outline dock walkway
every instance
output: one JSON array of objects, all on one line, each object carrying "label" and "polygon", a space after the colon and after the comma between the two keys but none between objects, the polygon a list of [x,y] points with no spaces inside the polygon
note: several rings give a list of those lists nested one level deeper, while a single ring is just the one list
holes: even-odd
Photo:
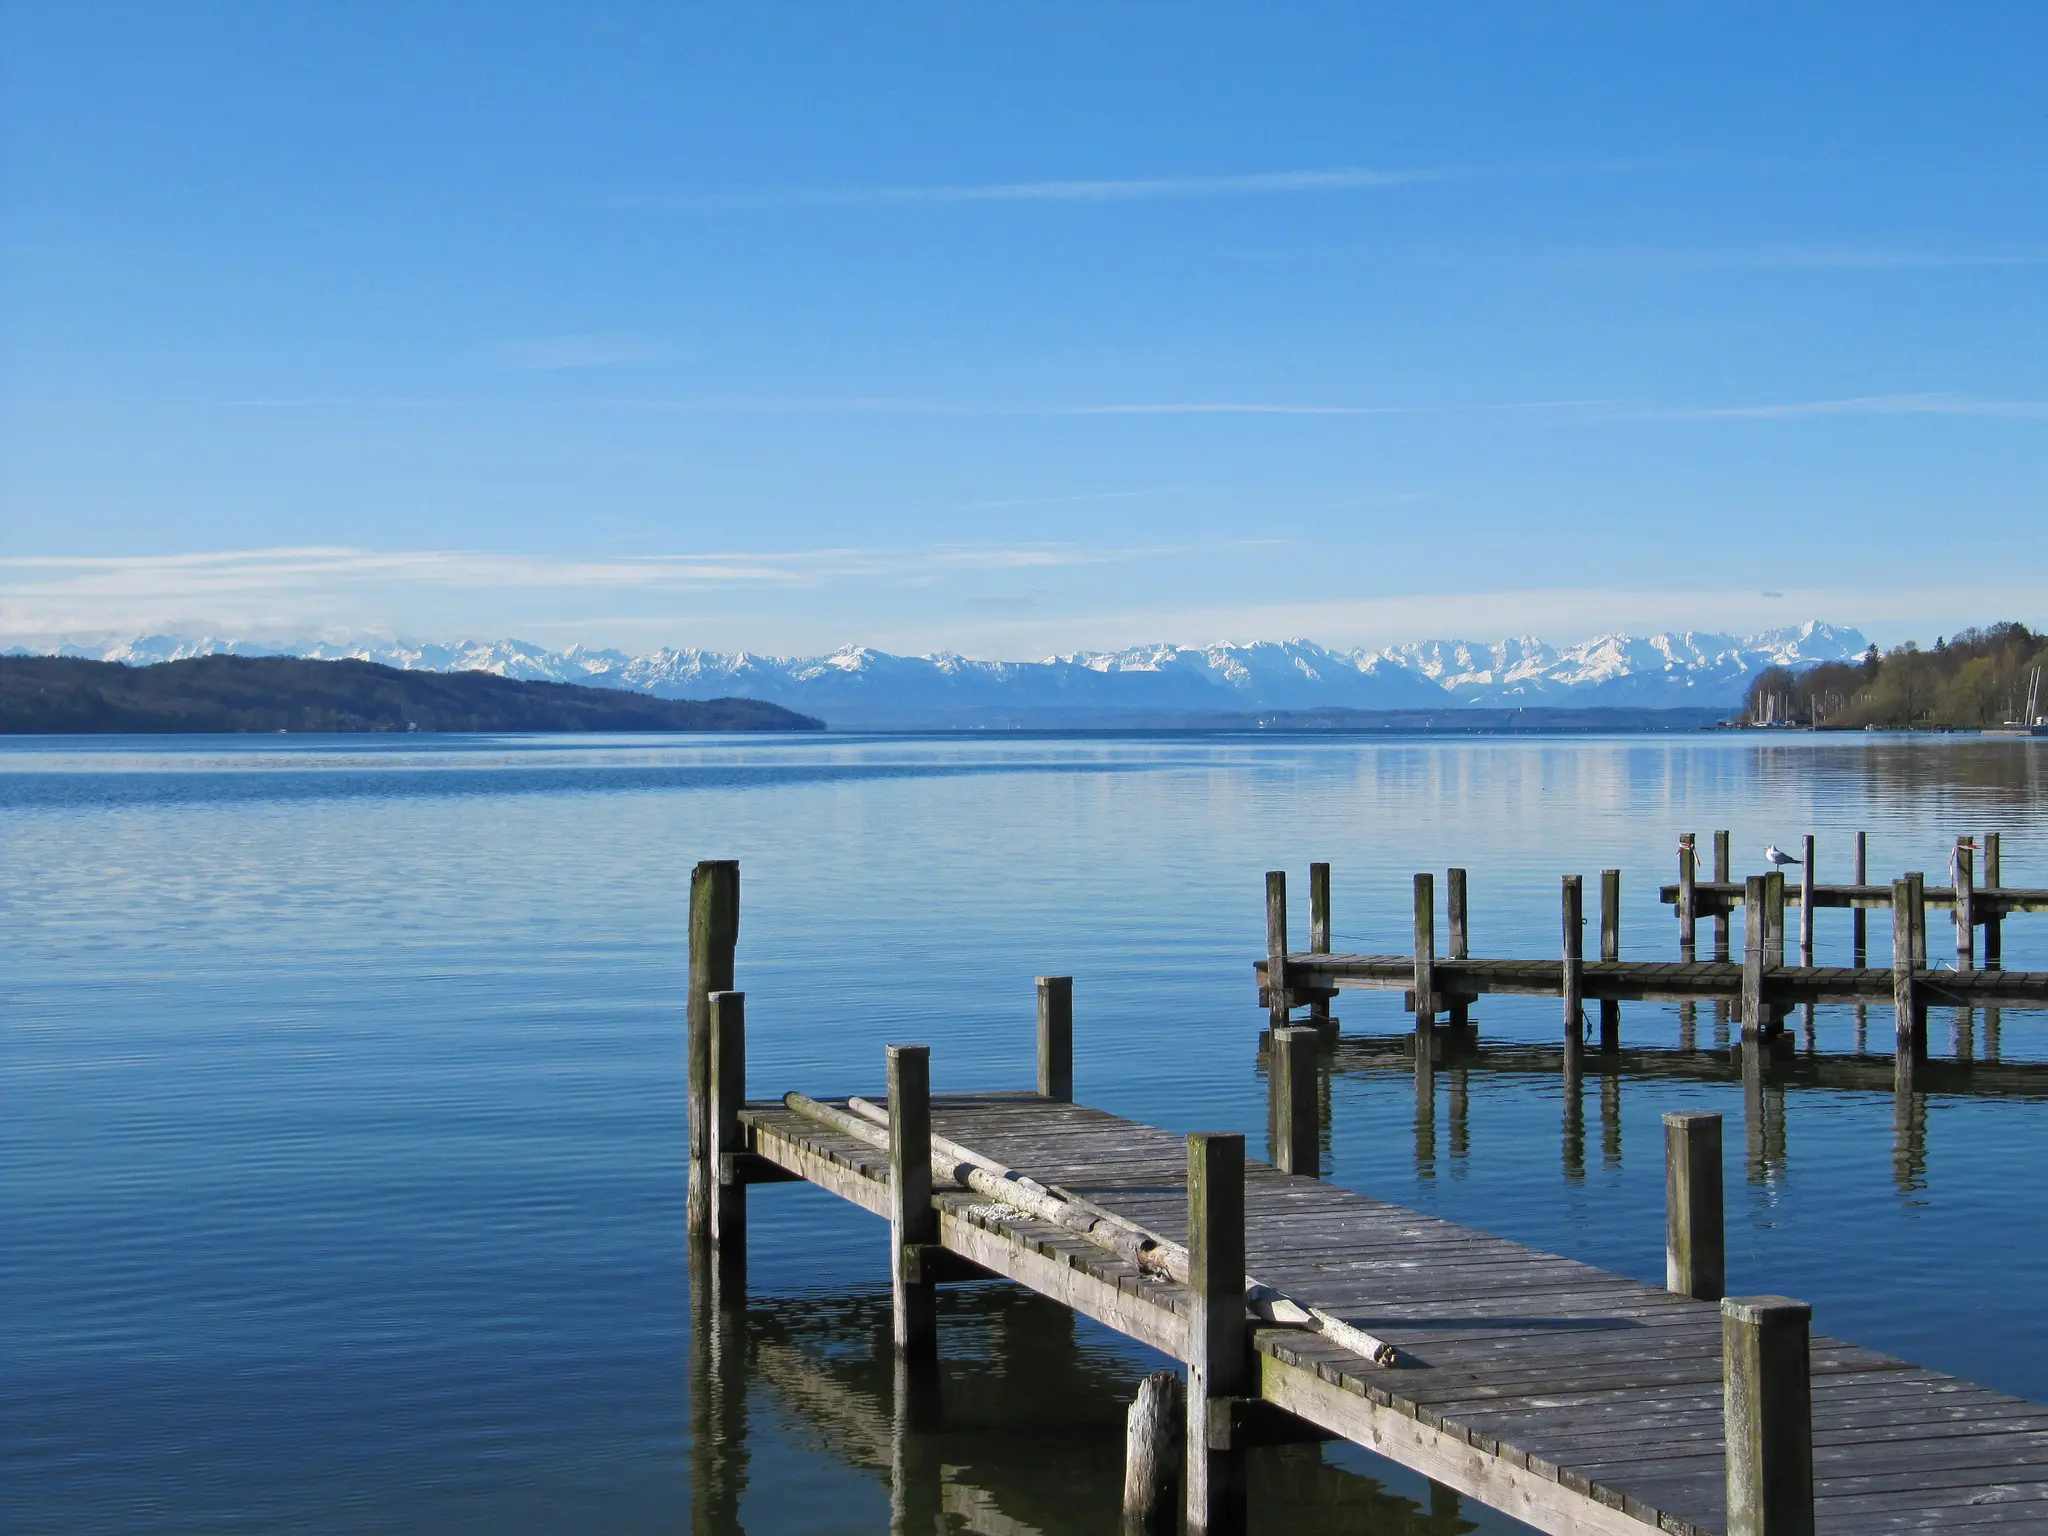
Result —
[{"label": "dock walkway", "polygon": [[[1244,1178],[1245,1270],[1395,1346],[1400,1361],[1384,1369],[1302,1328],[1253,1327],[1257,1398],[1323,1432],[1356,1442],[1545,1531],[1717,1533],[1726,1529],[1722,1308],[1264,1164],[1248,1161]],[[2048,1408],[1818,1334],[1809,1346],[1816,1530],[1850,1532],[1997,1527],[2048,1530]],[[929,1101],[933,1131],[1178,1242],[1189,1241],[1188,1143],[1181,1135],[1033,1093],[936,1096]],[[964,1190],[935,1189],[939,1246],[959,1259],[1043,1293],[1177,1359],[1188,1359],[1192,1293],[1064,1229]],[[781,1173],[805,1179],[886,1218],[890,1210],[889,1154],[770,1101],[740,1112],[748,1152]]]}]

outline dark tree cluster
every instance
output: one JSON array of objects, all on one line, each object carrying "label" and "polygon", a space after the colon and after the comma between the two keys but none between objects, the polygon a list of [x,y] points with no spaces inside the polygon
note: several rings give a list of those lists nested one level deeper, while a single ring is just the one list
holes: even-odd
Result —
[{"label": "dark tree cluster", "polygon": [[139,667],[67,657],[0,657],[0,733],[467,732],[819,730],[822,722],[763,701],[733,698],[702,701],[662,699],[620,690],[508,679],[484,672],[441,673],[405,671],[367,662],[220,655]]},{"label": "dark tree cluster", "polygon": [[[1979,728],[2019,720],[2025,709],[2031,675],[2038,667],[2048,674],[2048,636],[2013,621],[1963,631],[1924,650],[1911,640],[1882,655],[1874,645],[1857,661],[1823,663],[1796,672],[1782,667],[1768,667],[1751,679],[1738,720],[1747,724],[1787,724],[1828,728]],[[2043,678],[2041,696],[2048,700],[2048,678]]]}]

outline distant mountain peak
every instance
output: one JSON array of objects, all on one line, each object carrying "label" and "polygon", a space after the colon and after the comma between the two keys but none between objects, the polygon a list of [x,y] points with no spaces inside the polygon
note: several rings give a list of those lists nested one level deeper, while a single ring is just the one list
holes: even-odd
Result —
[{"label": "distant mountain peak", "polygon": [[412,671],[486,671],[517,680],[570,682],[676,698],[751,697],[824,717],[839,727],[1072,724],[1101,720],[1326,708],[1354,709],[1524,705],[1735,707],[1749,678],[1767,665],[1799,666],[1859,656],[1869,643],[1860,632],[1815,619],[1746,636],[1712,632],[1604,633],[1560,648],[1531,635],[1489,642],[1445,638],[1339,652],[1303,638],[1186,646],[1163,642],[1021,662],[973,660],[948,652],[903,657],[854,643],[811,658],[666,647],[641,655],[577,644],[558,652],[517,638],[433,643],[387,639],[281,643],[222,637],[145,636],[111,645],[58,647],[58,653],[139,664],[218,653],[364,659]]}]

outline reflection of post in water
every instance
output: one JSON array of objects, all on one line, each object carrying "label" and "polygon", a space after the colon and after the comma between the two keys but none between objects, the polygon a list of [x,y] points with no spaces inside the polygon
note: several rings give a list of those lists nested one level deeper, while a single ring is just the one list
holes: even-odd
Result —
[{"label": "reflection of post in water", "polygon": [[1959,1062],[1969,1062],[1975,1059],[1975,1019],[1974,1010],[1966,1007],[1958,1009],[1956,1013],[1953,1040],[1953,1054]]},{"label": "reflection of post in water", "polygon": [[1740,1050],[1740,1060],[1743,1092],[1745,1136],[1745,1166],[1751,1183],[1764,1183],[1768,1175],[1765,1128],[1764,1065],[1765,1043],[1745,1030]]},{"label": "reflection of post in water", "polygon": [[1918,1192],[1926,1187],[1926,1147],[1925,1098],[1916,1088],[1919,1062],[1913,1053],[1901,1052],[1896,1063],[1894,1099],[1894,1140],[1893,1163],[1895,1185],[1902,1195]]},{"label": "reflection of post in water", "polygon": [[1679,1047],[1682,1051],[1691,1052],[1697,1048],[1697,1015],[1696,1004],[1688,1002],[1679,1005]]},{"label": "reflection of post in water", "polygon": [[1730,1048],[1730,1012],[1728,1003],[1724,1000],[1717,1000],[1712,1004],[1713,1034],[1713,1049],[1724,1052]]},{"label": "reflection of post in water", "polygon": [[1449,1152],[1454,1164],[1461,1167],[1469,1157],[1469,1105],[1467,1068],[1455,1066],[1450,1073],[1449,1097],[1450,1132]]},{"label": "reflection of post in water", "polygon": [[1868,1025],[1867,1007],[1863,1004],[1857,1004],[1854,1009],[1855,1027],[1855,1051],[1857,1055],[1867,1054],[1868,1042],[1867,1023]]},{"label": "reflection of post in water", "polygon": [[730,1289],[731,1277],[723,1274],[711,1248],[700,1236],[687,1241],[690,1296],[691,1528],[695,1536],[739,1536],[739,1504],[747,1482],[746,1355],[744,1279],[737,1291]]},{"label": "reflection of post in water", "polygon": [[1563,1079],[1563,1163],[1565,1176],[1572,1181],[1583,1180],[1585,1172],[1585,1144],[1582,1093],[1583,1075],[1580,1055],[1567,1047]]},{"label": "reflection of post in water", "polygon": [[1617,1070],[1602,1073],[1600,1080],[1600,1101],[1601,1145],[1603,1165],[1611,1170],[1620,1168],[1622,1161],[1621,1098],[1621,1077]]},{"label": "reflection of post in water", "polygon": [[1415,1140],[1415,1159],[1418,1176],[1425,1180],[1433,1180],[1435,1176],[1436,1143],[1435,1120],[1435,1086],[1436,1066],[1425,1041],[1417,1037],[1414,1064],[1415,1109],[1414,1118]]},{"label": "reflection of post in water", "polygon": [[1991,1062],[2000,1061],[2001,1049],[2001,1010],[1995,1007],[1986,1008],[1984,1035],[1984,1059]]},{"label": "reflection of post in water", "polygon": [[1807,1054],[1815,1054],[1817,1049],[1816,1008],[1814,1004],[1809,1002],[1803,1006],[1802,1017],[1802,1025],[1804,1048]]},{"label": "reflection of post in water", "polygon": [[899,1350],[893,1354],[890,1454],[890,1536],[939,1536],[944,1529],[941,1468],[930,1438],[939,1421],[939,1381],[934,1365]]}]

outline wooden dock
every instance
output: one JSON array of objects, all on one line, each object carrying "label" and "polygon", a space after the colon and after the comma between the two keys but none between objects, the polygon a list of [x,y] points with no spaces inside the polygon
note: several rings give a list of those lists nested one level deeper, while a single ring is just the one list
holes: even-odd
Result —
[{"label": "wooden dock", "polygon": [[[1310,948],[1297,951],[1290,946],[1286,873],[1267,872],[1267,956],[1253,964],[1271,1030],[1286,1028],[1298,1006],[1309,1008],[1308,1022],[1335,1038],[1329,1005],[1345,989],[1398,991],[1431,1058],[1442,1054],[1435,1032],[1443,1014],[1451,1042],[1465,1035],[1471,1005],[1489,994],[1560,998],[1567,1071],[1584,1036],[1588,1003],[1598,1010],[1601,1048],[1617,1048],[1621,1003],[1640,1001],[1725,1005],[1752,1044],[1778,1036],[1792,1011],[1833,1004],[1891,1006],[1895,1017],[1895,1054],[1902,1087],[1925,1054],[1927,1013],[1934,1006],[1969,1011],[2048,1007],[2048,973],[2007,970],[2002,965],[2002,922],[2013,913],[2048,909],[2048,892],[1974,883],[1974,842],[1959,839],[1952,862],[1956,883],[1943,892],[1912,872],[1881,888],[1866,882],[1866,839],[1856,835],[1854,884],[1828,887],[1813,880],[1814,838],[1806,837],[1798,887],[1778,872],[1735,881],[1697,881],[1693,838],[1681,838],[1679,886],[1679,956],[1673,960],[1622,960],[1621,871],[1603,870],[1599,890],[1599,957],[1585,954],[1583,876],[1561,876],[1561,941],[1557,959],[1479,958],[1469,953],[1470,881],[1462,868],[1447,873],[1449,953],[1438,954],[1435,875],[1413,876],[1413,948],[1407,955],[1333,953],[1329,865],[1310,866]],[[1814,912],[1830,903],[1854,910],[1852,966],[1815,966]],[[1952,965],[1930,962],[1926,913],[1945,894],[1953,910],[1956,948]],[[1867,965],[1866,915],[1881,890],[1891,913],[1891,965]],[[1714,959],[1697,958],[1696,920],[1710,914],[1717,927]],[[1727,915],[1739,908],[1745,921],[1742,959],[1728,958]],[[1798,964],[1788,964],[1788,906],[1799,905]],[[1715,834],[1715,874],[1727,874],[1728,834]],[[1985,837],[1989,876],[1998,878],[1999,837]],[[1986,945],[1981,968],[1975,948],[1979,927]]]},{"label": "wooden dock", "polygon": [[[1248,1328],[1257,1374],[1242,1395],[1325,1433],[1354,1441],[1542,1530],[1559,1532],[1726,1531],[1722,1308],[1255,1162],[1245,1164],[1243,1269],[1396,1345],[1399,1365],[1383,1369],[1299,1328]],[[1810,1342],[1815,1530],[1848,1532],[2048,1524],[2048,1409],[1816,1334]],[[1026,1092],[933,1097],[932,1130],[1182,1243],[1188,1242],[1188,1143],[1180,1135]],[[968,1190],[934,1190],[938,1248],[977,1270],[1023,1284],[1178,1360],[1188,1357],[1192,1294],[1058,1226],[1032,1219]],[[891,1192],[888,1155],[773,1102],[752,1102],[740,1113],[752,1154],[887,1219]],[[1253,1443],[1300,1431],[1233,1404],[1212,1436]]]},{"label": "wooden dock", "polygon": [[[747,1195],[752,1185],[803,1179],[888,1222],[876,1259],[891,1270],[898,1419],[943,1414],[927,1384],[940,1347],[932,1287],[947,1280],[998,1277],[1030,1288],[1186,1366],[1184,1501],[1188,1532],[1221,1535],[1246,1529],[1244,1455],[1258,1444],[1346,1438],[1544,1531],[1630,1535],[1647,1530],[1771,1536],[1992,1526],[2048,1530],[2048,1408],[1809,1331],[1810,1309],[1781,1297],[1723,1298],[1720,1117],[1667,1114],[1666,1285],[1663,1289],[1324,1183],[1318,1176],[1314,1110],[1322,1031],[1285,1027],[1273,1036],[1271,1163],[1248,1160],[1243,1136],[1174,1133],[1073,1103],[1071,982],[1041,979],[1037,1091],[933,1096],[925,1047],[889,1047],[886,1097],[748,1099],[742,994],[694,990],[707,975],[729,982],[737,916],[737,866],[701,866],[693,892],[693,1081],[692,1234],[710,1243],[709,1285],[743,1299]],[[1158,1425],[1137,1422],[1150,1396],[1139,1394],[1131,1447],[1156,1446]],[[1157,1507],[1140,1517],[1127,1502],[1128,1529],[1164,1529]],[[1441,978],[1424,971],[1417,993],[1432,1000]]]}]

